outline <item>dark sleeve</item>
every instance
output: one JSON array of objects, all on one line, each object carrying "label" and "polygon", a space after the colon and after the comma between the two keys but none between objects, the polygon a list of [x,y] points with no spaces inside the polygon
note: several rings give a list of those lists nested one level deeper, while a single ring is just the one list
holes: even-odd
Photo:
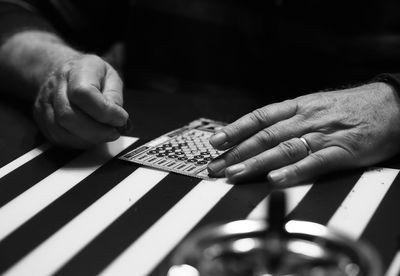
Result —
[{"label": "dark sleeve", "polygon": [[129,7],[128,1],[97,0],[95,6],[92,1],[68,0],[0,0],[0,43],[13,34],[22,30],[43,30],[56,33],[63,38],[66,43],[75,48],[85,51],[93,52],[100,54],[107,50],[114,41],[124,39],[126,23]]},{"label": "dark sleeve", "polygon": [[382,73],[373,78],[371,82],[384,82],[392,86],[398,94],[400,97],[400,73]]},{"label": "dark sleeve", "polygon": [[2,44],[7,38],[16,33],[21,31],[28,30],[39,30],[43,31],[56,32],[50,22],[43,18],[34,6],[27,2],[19,0],[17,1],[0,1],[0,44]]}]

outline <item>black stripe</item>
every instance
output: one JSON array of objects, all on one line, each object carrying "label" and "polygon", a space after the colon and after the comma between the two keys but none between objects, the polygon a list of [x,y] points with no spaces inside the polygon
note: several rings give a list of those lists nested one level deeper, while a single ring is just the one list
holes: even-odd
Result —
[{"label": "black stripe", "polygon": [[[188,237],[192,233],[202,227],[214,223],[220,223],[237,220],[245,219],[258,204],[270,193],[271,189],[266,183],[252,183],[250,184],[236,185],[214,206],[204,218],[199,221],[196,225],[182,240]],[[166,275],[169,267],[170,261],[174,252],[179,245],[179,243],[157,266],[151,273],[152,276],[161,275]]]},{"label": "black stripe", "polygon": [[400,169],[400,155],[398,154],[396,155],[390,159],[375,165],[375,167],[387,168]]},{"label": "black stripe", "polygon": [[[57,231],[63,226],[115,186],[121,181],[135,170],[139,166],[114,158],[108,162],[60,197],[53,202],[0,242],[0,272],[4,271],[14,264],[29,252]],[[136,142],[131,148],[138,146]]]},{"label": "black stripe", "polygon": [[74,150],[65,150],[58,148],[51,148],[33,159],[14,170],[0,179],[0,208],[16,197],[64,165],[79,154],[81,152]]},{"label": "black stripe", "polygon": [[271,191],[271,187],[265,183],[250,183],[248,184],[236,185],[225,195],[195,227],[194,232],[198,228],[213,223],[221,223],[236,220],[245,219],[250,213]]},{"label": "black stripe", "polygon": [[310,221],[325,225],[333,215],[354,186],[363,173],[363,170],[354,170],[326,176],[320,180],[316,181],[309,191],[292,212],[288,215],[288,219]]},{"label": "black stripe", "polygon": [[382,258],[384,268],[387,269],[400,248],[400,217],[399,213],[400,209],[400,175],[397,176],[381,202],[378,208],[369,222],[364,232],[361,237],[361,239],[365,240],[372,244],[377,250]]},{"label": "black stripe", "polygon": [[133,205],[104,231],[57,272],[56,275],[96,275],[109,264],[131,244],[138,238],[163,215],[201,181],[201,180],[172,173],[168,175]]}]

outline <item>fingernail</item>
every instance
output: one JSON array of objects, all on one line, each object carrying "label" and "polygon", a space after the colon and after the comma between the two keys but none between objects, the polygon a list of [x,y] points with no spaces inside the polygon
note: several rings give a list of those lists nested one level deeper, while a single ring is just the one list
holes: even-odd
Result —
[{"label": "fingernail", "polygon": [[225,169],[219,170],[221,171],[215,171],[217,172],[211,171],[208,167],[208,172],[211,177],[224,177],[225,175]]},{"label": "fingernail", "polygon": [[113,141],[119,138],[121,134],[118,132],[117,131],[113,132],[113,133],[109,135],[108,140],[109,141]]},{"label": "fingernail", "polygon": [[280,171],[271,171],[268,176],[269,180],[275,184],[279,184],[285,182],[286,178],[286,174]]},{"label": "fingernail", "polygon": [[213,173],[211,174],[216,174],[222,170],[226,167],[226,163],[224,159],[217,159],[219,160],[215,160],[210,163],[209,162],[208,168],[209,172]]},{"label": "fingernail", "polygon": [[215,147],[220,146],[226,142],[227,137],[225,133],[223,132],[219,132],[210,137],[209,141],[211,145]]},{"label": "fingernail", "polygon": [[120,127],[115,128],[117,129],[117,130],[120,134],[124,134],[130,131],[132,127],[132,123],[130,119],[131,118],[128,118],[125,125]]},{"label": "fingernail", "polygon": [[245,169],[245,165],[243,163],[239,163],[241,164],[238,164],[231,166],[226,169],[226,173],[227,175],[232,176],[240,173]]},{"label": "fingernail", "polygon": [[121,108],[120,112],[117,117],[116,115],[114,118],[114,124],[119,127],[125,127],[128,123],[130,116],[128,112],[122,108]]}]

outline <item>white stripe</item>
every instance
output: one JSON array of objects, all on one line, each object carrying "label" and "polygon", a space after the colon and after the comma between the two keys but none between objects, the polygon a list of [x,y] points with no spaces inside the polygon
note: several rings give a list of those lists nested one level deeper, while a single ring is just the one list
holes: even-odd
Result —
[{"label": "white stripe", "polygon": [[395,256],[385,276],[399,276],[400,274],[400,250]]},{"label": "white stripe", "polygon": [[23,165],[34,158],[38,156],[50,148],[52,146],[48,143],[45,143],[38,147],[33,149],[30,151],[19,157],[13,161],[4,166],[0,168],[0,178],[1,178],[9,173],[14,170]]},{"label": "white stripe", "polygon": [[139,168],[93,204],[87,209],[72,220],[56,233],[12,267],[4,275],[49,275],[54,273],[64,264],[122,214],[129,208],[168,174],[167,172],[159,171],[146,168]]},{"label": "white stripe", "polygon": [[266,217],[268,210],[269,198],[269,195],[267,195],[250,213],[247,217],[247,219],[256,220],[266,219]]},{"label": "white stripe", "polygon": [[364,230],[369,221],[378,207],[383,198],[393,182],[399,171],[400,170],[385,168],[374,168],[363,173],[363,174],[327,224],[328,227],[342,232],[352,238],[358,239]]},{"label": "white stripe", "polygon": [[0,209],[0,223],[0,241],[48,205],[77,184],[96,170],[107,161],[138,139],[137,138],[127,137],[121,137],[120,139],[106,144],[100,145],[76,158],[66,165],[44,179],[2,207]]},{"label": "white stripe", "polygon": [[173,248],[196,224],[233,186],[226,183],[224,179],[216,181],[202,181],[152,226],[135,242],[131,245],[109,266],[100,275],[147,275]]},{"label": "white stripe", "polygon": [[[312,187],[312,184],[308,184],[310,185],[305,185],[288,188],[284,190],[286,195],[287,200],[286,209],[286,214],[289,214],[299,203]],[[266,219],[267,207],[267,206],[269,199],[269,194],[265,199],[258,204],[248,216],[247,219],[251,219],[255,220],[262,219]]]}]

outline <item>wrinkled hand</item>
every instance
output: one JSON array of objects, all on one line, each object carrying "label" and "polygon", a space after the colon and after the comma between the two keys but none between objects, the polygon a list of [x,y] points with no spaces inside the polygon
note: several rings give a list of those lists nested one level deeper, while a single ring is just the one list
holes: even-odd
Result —
[{"label": "wrinkled hand", "polygon": [[77,55],[64,64],[55,69],[40,88],[34,104],[34,117],[43,133],[51,141],[59,145],[76,148],[86,148],[98,143],[115,140],[120,136],[116,128],[126,125],[128,114],[122,107],[123,103],[123,97],[122,93],[123,85],[118,73],[107,63],[95,55]]},{"label": "wrinkled hand", "polygon": [[[319,175],[341,169],[352,168],[370,165],[393,156],[400,151],[400,99],[389,85],[382,83],[374,83],[355,88],[338,91],[311,94],[291,100],[265,106],[246,115],[226,127],[211,137],[210,142],[215,148],[223,150],[231,148],[230,150],[209,164],[209,171],[211,175],[220,176],[224,174],[233,182],[238,182],[255,177],[267,176],[271,183],[280,186],[288,186],[313,179]],[[310,155],[305,144],[300,137],[305,139],[312,151]]]}]

